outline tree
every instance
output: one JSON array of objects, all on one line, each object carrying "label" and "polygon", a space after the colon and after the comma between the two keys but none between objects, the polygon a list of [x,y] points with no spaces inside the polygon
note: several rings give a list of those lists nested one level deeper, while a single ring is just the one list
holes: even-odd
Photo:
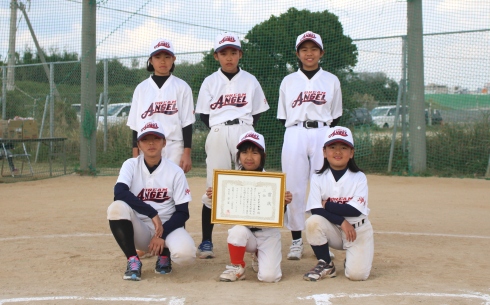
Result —
[{"label": "tree", "polygon": [[[354,100],[362,105],[364,101],[359,100],[359,96],[371,96],[378,104],[387,104],[396,102],[398,91],[398,84],[395,80],[388,78],[384,72],[379,72],[369,73],[366,72],[362,73],[350,73],[350,77],[348,77],[342,88],[343,92],[349,95],[356,95]],[[375,106],[373,103],[369,104]]]}]

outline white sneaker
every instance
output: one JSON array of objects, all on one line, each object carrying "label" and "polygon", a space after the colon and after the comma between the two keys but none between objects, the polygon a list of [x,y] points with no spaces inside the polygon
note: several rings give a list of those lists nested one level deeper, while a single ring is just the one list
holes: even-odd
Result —
[{"label": "white sneaker", "polygon": [[220,281],[227,282],[233,282],[239,280],[244,280],[245,278],[245,269],[240,265],[227,265],[225,270],[220,276]]},{"label": "white sneaker", "polygon": [[287,256],[287,259],[290,260],[300,260],[302,256],[303,250],[303,245],[302,238],[295,240],[292,241],[292,245],[290,246],[290,250]]},{"label": "white sneaker", "polygon": [[329,250],[329,254],[331,259],[335,258],[335,257],[334,253]]},{"label": "white sneaker", "polygon": [[259,269],[258,260],[256,253],[253,253],[251,254],[252,258],[252,268],[255,273],[258,273]]}]

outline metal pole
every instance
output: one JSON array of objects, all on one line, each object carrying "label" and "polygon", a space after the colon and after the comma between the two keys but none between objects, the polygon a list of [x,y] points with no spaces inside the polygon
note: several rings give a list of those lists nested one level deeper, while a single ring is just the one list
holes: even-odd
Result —
[{"label": "metal pole", "polygon": [[[402,92],[404,90],[402,81],[400,81],[397,99],[395,114],[393,131],[392,135],[392,139],[390,149],[389,159],[388,168],[388,173],[390,173],[392,169],[392,161],[394,152],[394,148],[396,141],[396,134],[397,128],[399,121],[400,107]],[[403,109],[402,112],[404,111]]]},{"label": "metal pole", "polygon": [[[48,103],[50,99],[49,95],[47,95],[46,98],[43,114],[41,122],[41,125],[39,133],[39,138],[42,138],[42,135],[44,127],[45,121],[48,105]],[[38,156],[41,142],[38,142],[37,145],[35,160],[35,163],[37,163]]]},{"label": "metal pole", "polygon": [[104,97],[104,107],[105,111],[104,118],[104,132],[103,147],[103,151],[106,152],[107,150],[107,142],[108,138],[107,131],[107,120],[108,100],[108,60],[106,59],[103,61],[104,73],[103,83],[104,89],[103,93]]},{"label": "metal pole", "polygon": [[5,120],[6,120],[6,104],[7,100],[6,96],[7,90],[7,74],[6,67],[2,67],[2,119]]},{"label": "metal pole", "polygon": [[426,163],[427,159],[426,152],[426,129],[424,109],[425,109],[424,92],[424,71],[423,48],[423,27],[422,0],[412,0],[407,2],[407,41],[408,87],[409,113],[409,130],[410,134],[409,149],[409,170],[413,173],[420,173],[426,170]]},{"label": "metal pole", "polygon": [[[407,97],[406,93],[407,89],[407,37],[405,34],[402,38],[402,83],[403,87],[402,96],[402,109],[407,109],[406,97]],[[407,150],[407,119],[406,114],[407,116],[407,111],[402,111],[402,148],[403,155]]]},{"label": "metal pole", "polygon": [[49,67],[50,67],[49,79],[50,89],[50,137],[54,137],[54,88],[54,65],[52,62]]},{"label": "metal pole", "polygon": [[8,64],[7,81],[7,90],[11,91],[15,89],[15,54],[16,38],[16,34],[17,26],[16,28],[17,18],[17,9],[18,5],[16,0],[12,0],[10,6],[11,11],[10,18],[9,46],[8,55],[8,61],[7,66]]}]

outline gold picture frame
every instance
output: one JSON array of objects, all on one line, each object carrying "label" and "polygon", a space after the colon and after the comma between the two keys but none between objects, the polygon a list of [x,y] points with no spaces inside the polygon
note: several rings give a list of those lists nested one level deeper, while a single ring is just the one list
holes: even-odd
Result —
[{"label": "gold picture frame", "polygon": [[232,170],[214,170],[212,206],[212,211],[211,222],[215,224],[225,224],[240,225],[258,227],[282,227],[284,223],[284,212],[285,204],[284,200],[285,192],[285,173]]}]

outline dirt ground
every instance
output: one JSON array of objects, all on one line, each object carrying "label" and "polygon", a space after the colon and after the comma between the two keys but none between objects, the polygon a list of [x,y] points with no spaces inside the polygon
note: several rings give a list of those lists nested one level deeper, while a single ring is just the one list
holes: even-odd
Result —
[{"label": "dirt ground", "polygon": [[[175,265],[172,274],[159,276],[153,272],[155,258],[143,259],[142,282],[122,281],[126,260],[110,233],[106,216],[106,208],[112,201],[112,190],[116,177],[83,177],[72,175],[51,179],[0,185],[0,259],[3,263],[0,275],[0,304],[214,304],[358,304],[362,302],[366,304],[490,304],[490,181],[471,179],[396,177],[368,175],[370,217],[375,233],[375,255],[370,279],[363,282],[352,282],[345,278],[343,264],[345,253],[333,249],[338,277],[314,283],[304,281],[301,276],[316,264],[311,248],[307,245],[303,260],[289,261],[285,259],[290,242],[290,233],[283,229],[283,279],[277,284],[260,283],[254,272],[247,266],[246,281],[231,283],[218,282],[218,278],[228,261],[226,238],[227,225],[215,226],[214,240],[216,259],[198,260],[193,265],[185,267]],[[205,178],[189,178],[193,199],[190,205],[191,217],[186,226],[198,246],[201,236],[201,207],[200,198],[204,191]]]}]

